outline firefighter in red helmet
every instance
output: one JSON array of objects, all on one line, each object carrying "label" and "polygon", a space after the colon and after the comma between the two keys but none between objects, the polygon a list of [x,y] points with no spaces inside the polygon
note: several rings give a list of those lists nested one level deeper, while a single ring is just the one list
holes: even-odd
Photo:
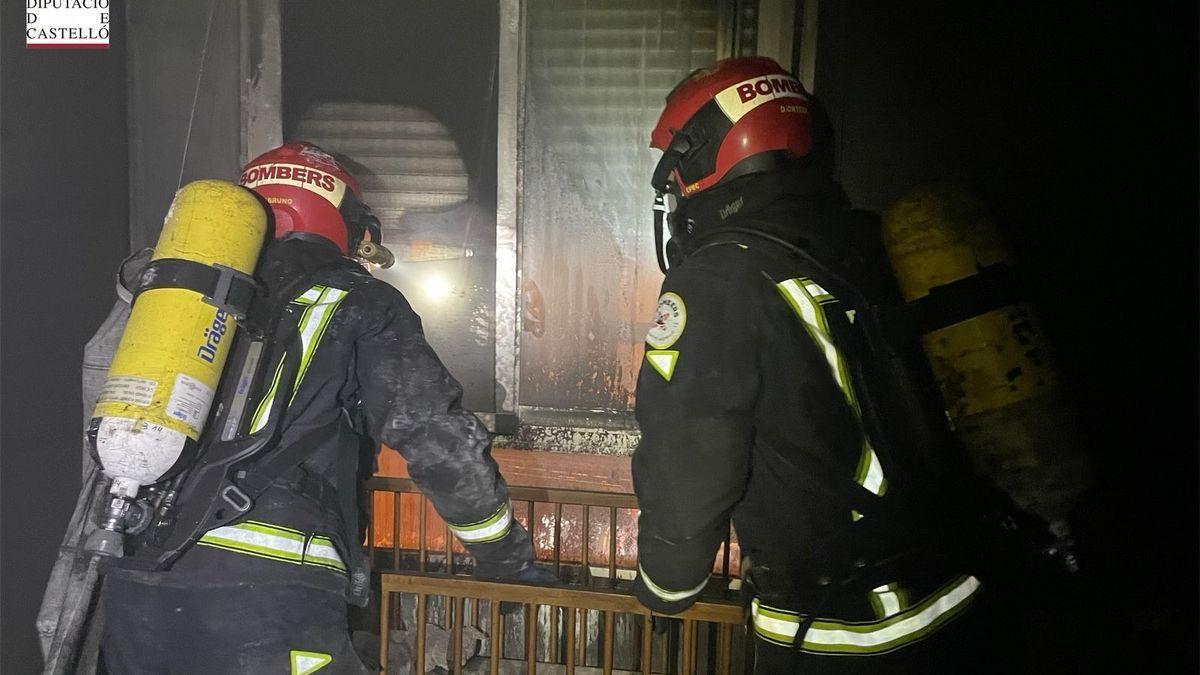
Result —
[{"label": "firefighter in red helmet", "polygon": [[[361,481],[374,470],[374,454],[383,443],[401,452],[413,479],[475,559],[476,577],[552,583],[555,576],[535,566],[529,535],[513,517],[505,482],[490,454],[490,436],[481,421],[461,406],[462,390],[424,339],[419,318],[396,289],[372,277],[361,262],[389,263],[378,221],[362,202],[358,184],[336,159],[310,143],[289,142],[251,161],[242,171],[241,184],[263,198],[273,217],[275,240],[267,242],[257,268],[258,290],[241,334],[260,337],[258,357],[242,359],[236,386],[222,387],[215,434],[177,488],[178,507],[143,531],[117,568],[107,574],[102,596],[104,660],[112,673],[371,673],[354,652],[348,631],[347,604],[366,605],[370,584],[361,546],[366,525],[361,516]],[[237,514],[216,526],[204,525],[214,510]]]},{"label": "firefighter in red helmet", "polygon": [[[727,59],[691,74],[669,94],[650,143],[664,154],[654,173],[660,261],[666,273],[638,382],[636,413],[642,436],[633,458],[633,478],[640,505],[638,599],[650,609],[668,614],[683,611],[701,596],[732,519],[743,556],[743,588],[747,591],[756,646],[756,672],[979,672],[1001,667],[989,629],[988,590],[958,540],[954,513],[960,503],[958,461],[939,409],[929,401],[919,371],[884,327],[879,311],[895,294],[873,216],[851,209],[833,177],[833,132],[824,110],[795,77],[767,57]],[[671,240],[661,243],[662,219],[666,218]]]}]

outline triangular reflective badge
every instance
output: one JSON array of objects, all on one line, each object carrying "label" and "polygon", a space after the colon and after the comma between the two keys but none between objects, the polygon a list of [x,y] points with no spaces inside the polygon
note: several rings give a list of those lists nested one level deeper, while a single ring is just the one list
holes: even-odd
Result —
[{"label": "triangular reflective badge", "polygon": [[327,665],[332,661],[332,657],[327,654],[305,651],[293,650],[290,652],[291,662],[291,675],[308,675],[317,671]]},{"label": "triangular reflective badge", "polygon": [[679,352],[675,350],[650,350],[646,352],[646,359],[655,370],[667,381],[671,380],[678,358]]}]

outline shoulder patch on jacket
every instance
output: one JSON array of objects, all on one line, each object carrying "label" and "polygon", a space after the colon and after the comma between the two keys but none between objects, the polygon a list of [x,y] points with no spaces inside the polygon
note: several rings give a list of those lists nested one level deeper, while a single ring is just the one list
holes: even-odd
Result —
[{"label": "shoulder patch on jacket", "polygon": [[675,343],[682,334],[686,326],[687,314],[685,303],[680,296],[672,292],[667,292],[660,296],[656,310],[655,323],[648,332],[645,341],[652,347],[658,350],[665,350]]},{"label": "shoulder patch on jacket", "polygon": [[291,675],[308,675],[322,669],[333,661],[331,655],[322,653],[297,650],[290,650],[291,666]]},{"label": "shoulder patch on jacket", "polygon": [[668,383],[672,378],[676,363],[679,356],[679,352],[674,350],[648,350],[646,353],[646,360]]}]

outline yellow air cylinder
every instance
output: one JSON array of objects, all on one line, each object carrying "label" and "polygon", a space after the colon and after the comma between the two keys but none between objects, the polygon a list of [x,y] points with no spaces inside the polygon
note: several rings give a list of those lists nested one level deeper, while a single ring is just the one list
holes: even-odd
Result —
[{"label": "yellow air cylinder", "polygon": [[[140,486],[162,481],[193,459],[236,331],[236,322],[226,311],[206,302],[200,292],[181,288],[151,288],[137,297],[92,416],[96,432],[96,453],[105,473],[114,479],[112,493],[132,498]],[[248,190],[222,180],[201,180],[190,183],[177,192],[166,217],[151,261],[172,258],[231,268],[248,275],[253,273],[268,228],[267,213]]]},{"label": "yellow air cylinder", "polygon": [[[969,452],[978,472],[1009,492],[1018,503],[1054,523],[1063,521],[1088,479],[1081,441],[1050,347],[1028,303],[1018,302],[923,335],[922,343],[957,433]],[[1009,255],[982,202],[964,189],[944,186],[919,188],[898,200],[886,213],[883,223],[883,240],[906,302],[927,296],[930,289],[975,275],[980,268],[1009,261]]]}]

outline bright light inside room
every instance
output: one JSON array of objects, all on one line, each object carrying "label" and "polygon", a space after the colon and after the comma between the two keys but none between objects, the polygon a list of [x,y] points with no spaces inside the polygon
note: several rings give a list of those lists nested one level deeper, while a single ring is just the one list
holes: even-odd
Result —
[{"label": "bright light inside room", "polygon": [[445,277],[439,274],[427,276],[422,284],[425,293],[428,298],[434,301],[441,301],[447,298],[451,293],[453,288],[449,280]]}]

